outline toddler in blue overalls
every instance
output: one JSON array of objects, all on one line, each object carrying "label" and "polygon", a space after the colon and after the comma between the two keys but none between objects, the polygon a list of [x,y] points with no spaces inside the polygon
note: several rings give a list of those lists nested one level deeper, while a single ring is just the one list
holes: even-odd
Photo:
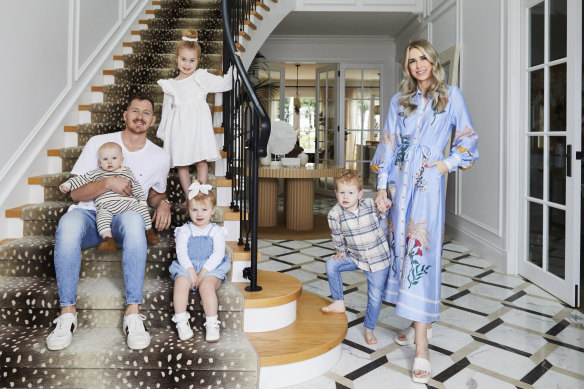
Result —
[{"label": "toddler in blue overalls", "polygon": [[225,252],[226,233],[224,228],[210,222],[216,208],[216,199],[210,185],[202,185],[197,180],[189,187],[188,202],[188,210],[191,221],[182,226],[175,229],[175,236],[177,260],[173,261],[169,269],[174,283],[173,301],[175,314],[171,320],[175,322],[180,340],[184,341],[192,338],[194,334],[189,323],[190,314],[186,311],[188,303],[190,289],[199,291],[206,318],[206,342],[217,342],[220,337],[220,322],[217,315],[218,303],[216,292],[222,284],[230,267],[230,262]]}]

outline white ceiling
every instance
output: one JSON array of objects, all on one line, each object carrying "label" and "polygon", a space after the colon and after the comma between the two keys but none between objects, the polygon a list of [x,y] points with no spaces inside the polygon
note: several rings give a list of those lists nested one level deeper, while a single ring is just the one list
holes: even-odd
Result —
[{"label": "white ceiling", "polygon": [[416,16],[411,13],[399,12],[308,12],[293,11],[287,15],[271,34],[274,35],[329,35],[384,36],[395,37],[406,25],[414,20]]}]

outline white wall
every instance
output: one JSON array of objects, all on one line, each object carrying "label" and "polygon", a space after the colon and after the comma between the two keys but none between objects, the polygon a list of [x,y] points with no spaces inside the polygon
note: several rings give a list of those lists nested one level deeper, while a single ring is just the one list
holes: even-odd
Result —
[{"label": "white wall", "polygon": [[[463,92],[479,137],[480,160],[472,169],[450,175],[448,183],[446,231],[449,236],[462,242],[492,262],[501,270],[507,270],[505,230],[505,173],[502,168],[505,149],[502,141],[504,108],[502,104],[504,91],[501,85],[502,74],[501,37],[501,5],[499,1],[480,2],[465,0],[429,0],[423,16],[415,23],[411,24],[396,37],[397,60],[402,58],[404,49],[408,42],[420,38],[429,39],[439,54],[458,43],[460,50],[459,85]],[[401,70],[396,66],[396,78],[401,79]]]},{"label": "white wall", "polygon": [[[76,125],[76,107],[80,102],[80,96],[88,91],[94,78],[101,80],[99,69],[106,63],[112,69],[114,49],[122,53],[121,38],[130,39],[129,29],[137,26],[137,17],[150,2],[146,0],[106,0],[94,1],[66,0],[50,1],[42,0],[8,1],[0,2],[4,16],[0,25],[0,46],[3,50],[2,70],[0,74],[0,106],[2,110],[0,153],[0,211],[3,217],[5,209],[30,202],[27,179],[30,175],[47,173],[48,160],[46,156],[46,149],[63,143],[58,140],[64,138],[63,125]],[[6,237],[5,223],[0,223],[0,238]]]}]

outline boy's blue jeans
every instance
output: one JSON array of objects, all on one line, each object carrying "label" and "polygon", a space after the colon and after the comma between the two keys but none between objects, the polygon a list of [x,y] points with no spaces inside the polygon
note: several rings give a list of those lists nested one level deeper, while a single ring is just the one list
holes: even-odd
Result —
[{"label": "boy's blue jeans", "polygon": [[[372,330],[374,329],[380,312],[382,303],[383,291],[389,271],[389,267],[374,272],[368,271],[364,271],[368,284],[367,295],[368,293],[367,305],[364,323],[365,328]],[[326,271],[333,300],[344,300],[341,272],[360,270],[348,254],[347,256],[339,260],[332,258],[328,259],[326,263]]]},{"label": "boy's blue jeans", "polygon": [[[54,252],[54,261],[61,307],[75,305],[81,262],[81,250],[96,246],[103,241],[97,230],[96,217],[96,211],[77,208],[68,212],[60,218],[56,234],[56,240]],[[122,263],[123,274],[125,285],[125,298],[126,304],[141,304],[143,297],[142,293],[145,271],[147,248],[144,220],[138,212],[128,211],[114,216],[112,223],[112,234],[117,243],[123,242]]]}]

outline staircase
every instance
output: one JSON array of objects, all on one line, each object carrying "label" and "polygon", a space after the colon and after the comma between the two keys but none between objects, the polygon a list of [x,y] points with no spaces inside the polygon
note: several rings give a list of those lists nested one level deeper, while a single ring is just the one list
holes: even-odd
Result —
[{"label": "staircase", "polygon": [[[299,383],[323,374],[335,364],[340,355],[340,344],[348,331],[345,315],[323,315],[319,309],[329,301],[302,290],[302,283],[290,275],[273,272],[258,272],[262,292],[245,291],[249,282],[242,277],[243,269],[250,265],[251,253],[238,244],[239,237],[246,234],[240,220],[247,221],[246,209],[232,210],[234,188],[243,180],[225,178],[229,173],[224,151],[222,160],[209,164],[209,183],[216,187],[218,206],[213,221],[226,227],[230,233],[226,251],[233,263],[229,278],[218,291],[219,317],[222,323],[221,341],[211,344],[204,341],[204,314],[198,296],[192,293],[189,308],[195,337],[187,342],[179,342],[172,321],[172,284],[167,269],[176,256],[172,231],[160,233],[161,243],[148,247],[142,313],[147,317],[145,324],[152,336],[150,348],[138,351],[128,349],[121,329],[124,310],[121,253],[107,254],[93,248],[82,251],[81,276],[78,289],[78,313],[79,327],[68,349],[55,352],[46,350],[45,340],[59,311],[58,295],[53,261],[54,235],[58,221],[71,204],[70,198],[59,191],[58,185],[65,180],[90,136],[123,130],[122,113],[129,97],[138,91],[146,92],[155,99],[155,116],[160,117],[163,94],[156,80],[175,76],[174,48],[184,28],[197,28],[203,53],[200,66],[218,75],[223,67],[223,37],[220,0],[156,0],[139,23],[142,28],[131,33],[132,41],[123,42],[124,54],[114,56],[114,69],[103,70],[104,84],[91,86],[92,101],[78,106],[80,121],[76,126],[65,126],[64,132],[76,134],[78,146],[47,150],[47,155],[60,160],[62,172],[29,178],[31,190],[44,193],[44,203],[29,204],[7,211],[7,216],[22,222],[22,238],[0,241],[0,387],[161,387],[271,388]],[[244,55],[244,63],[248,63],[269,33],[292,8],[292,2],[261,2],[237,31],[236,46]],[[170,170],[166,195],[172,203],[172,229],[187,222],[187,217],[178,205],[183,198],[176,171]],[[207,97],[213,113],[217,143],[222,147],[224,138],[222,95]],[[161,146],[155,126],[149,130],[148,138]]]},{"label": "staircase", "polygon": [[[161,243],[148,248],[144,297],[140,312],[146,316],[145,324],[152,337],[150,348],[138,351],[129,350],[121,329],[124,310],[121,250],[113,254],[102,253],[95,248],[83,250],[81,274],[78,290],[78,331],[74,334],[71,346],[61,351],[51,352],[46,349],[45,340],[59,311],[57,286],[53,261],[54,235],[58,221],[71,204],[70,197],[61,193],[57,186],[69,177],[69,173],[86,142],[93,135],[118,131],[124,128],[122,114],[129,97],[137,91],[149,93],[155,100],[155,116],[160,117],[163,94],[156,80],[175,76],[174,47],[185,28],[197,28],[203,52],[200,66],[216,74],[222,69],[222,36],[220,0],[165,0],[154,2],[159,9],[147,11],[148,18],[139,23],[146,28],[132,33],[134,41],[123,44],[127,54],[113,58],[124,67],[104,71],[105,84],[92,86],[93,103],[79,106],[81,123],[63,130],[77,132],[78,146],[47,151],[48,155],[61,159],[62,172],[29,178],[29,184],[43,188],[45,202],[12,209],[9,214],[23,221],[23,237],[0,244],[0,387],[188,387],[254,388],[259,384],[259,358],[243,331],[244,298],[232,282],[228,281],[218,290],[219,318],[222,324],[221,341],[211,344],[204,341],[204,314],[198,295],[192,293],[189,308],[195,337],[187,342],[179,342],[172,321],[172,281],[169,277],[168,266],[176,258],[172,231],[160,233]],[[224,160],[209,165],[209,183],[216,187],[219,204],[213,221],[227,227],[233,240],[237,239],[239,216],[229,208],[224,191],[229,190],[230,182],[222,177],[225,173]],[[184,224],[188,218],[178,205],[183,197],[176,171],[171,171],[168,178],[167,195],[172,204],[172,228]],[[209,96],[208,101],[217,120],[215,131],[218,143],[222,147],[221,106],[215,107],[215,96]],[[234,260],[249,259],[236,244],[229,244],[227,251]],[[155,126],[149,130],[148,138],[159,145]]]}]

